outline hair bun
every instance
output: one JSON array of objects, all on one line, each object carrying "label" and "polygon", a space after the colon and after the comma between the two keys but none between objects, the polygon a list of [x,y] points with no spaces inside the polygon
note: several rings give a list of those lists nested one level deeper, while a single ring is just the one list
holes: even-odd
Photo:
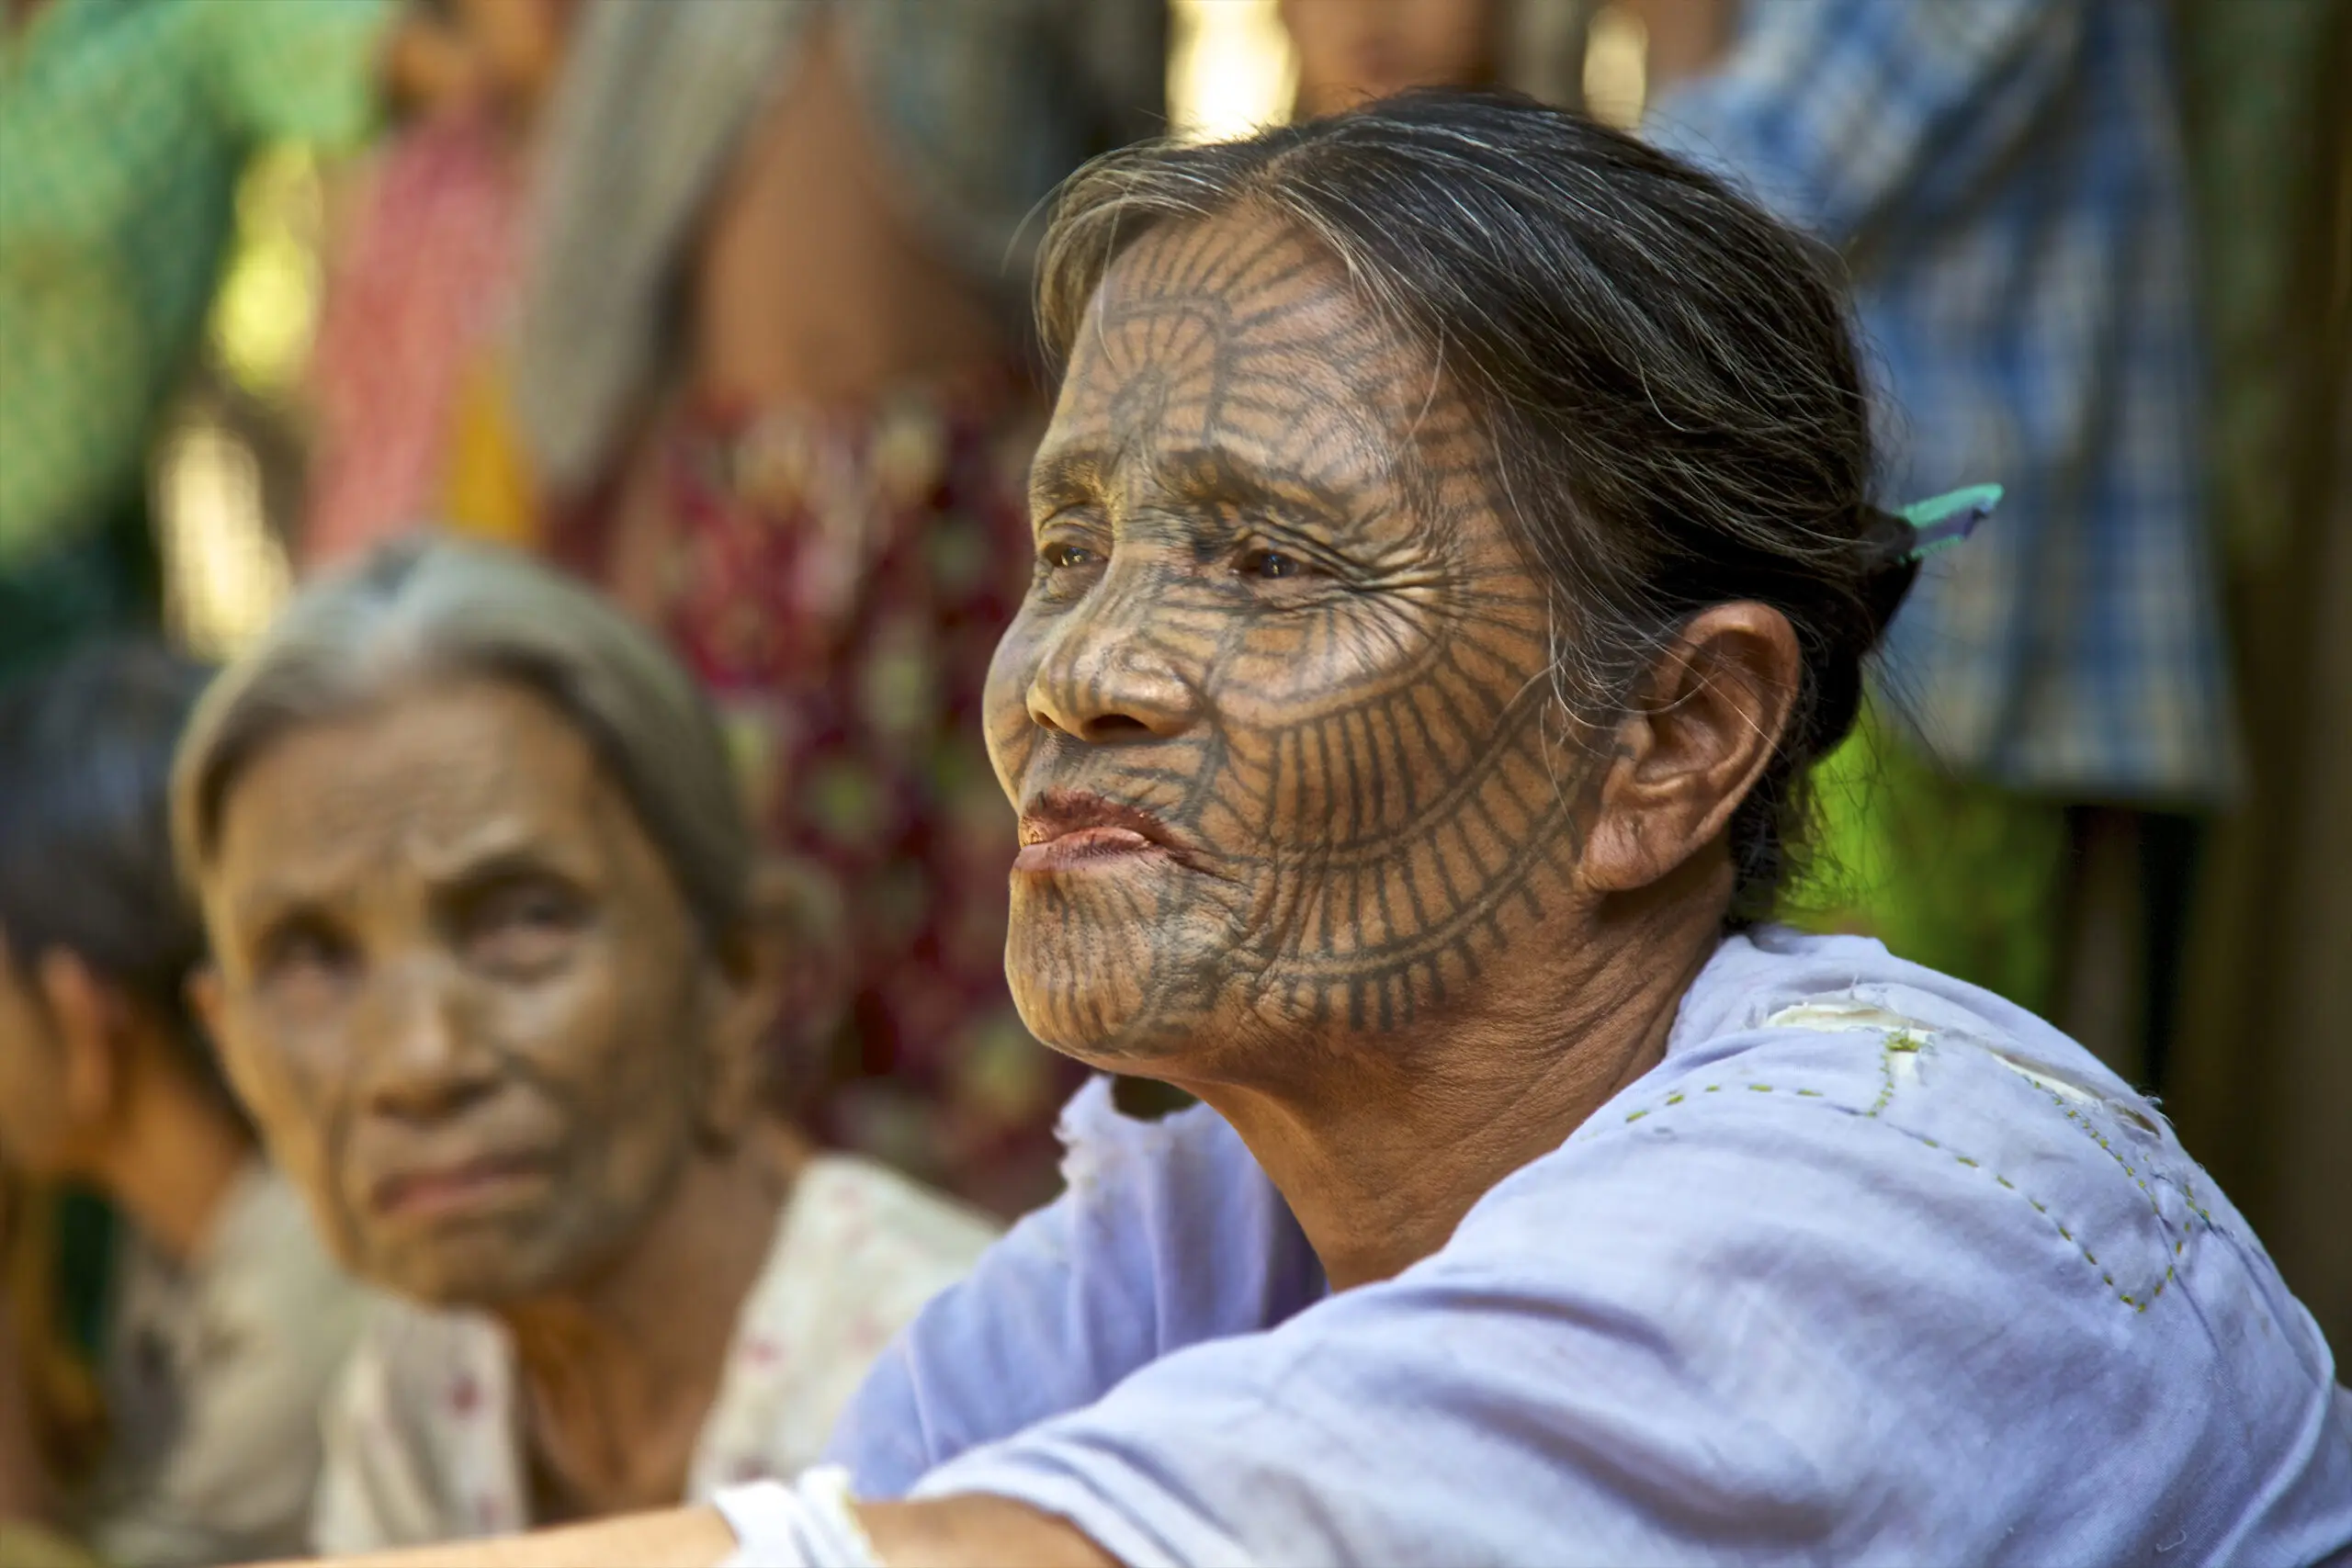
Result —
[{"label": "hair bun", "polygon": [[1862,524],[1859,537],[1863,551],[1860,593],[1870,614],[1872,644],[1882,638],[1917,579],[1919,564],[1919,530],[1901,515],[1865,502],[1860,509]]}]

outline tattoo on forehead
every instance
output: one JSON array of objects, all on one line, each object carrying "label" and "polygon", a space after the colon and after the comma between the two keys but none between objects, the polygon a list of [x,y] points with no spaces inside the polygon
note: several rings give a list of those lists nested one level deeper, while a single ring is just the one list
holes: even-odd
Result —
[{"label": "tattoo on forehead", "polygon": [[1243,459],[1265,477],[1326,496],[1396,485],[1426,513],[1446,479],[1486,481],[1484,456],[1466,405],[1448,390],[1440,367],[1385,329],[1370,310],[1333,299],[1339,270],[1311,242],[1279,225],[1193,225],[1152,235],[1120,259],[1087,319],[1072,357],[1072,390],[1102,411],[1080,433],[1084,444],[1108,446],[1140,472],[1218,454]]},{"label": "tattoo on forehead", "polygon": [[[1235,984],[1254,985],[1288,1014],[1368,1032],[1404,1028],[1478,975],[1486,961],[1541,918],[1576,848],[1548,670],[1548,600],[1502,532],[1489,446],[1470,408],[1363,308],[1333,308],[1334,265],[1279,226],[1206,223],[1148,238],[1120,260],[1072,362],[1078,444],[1105,439],[1136,467],[1139,450],[1243,451],[1268,488],[1381,494],[1408,523],[1394,573],[1375,565],[1363,592],[1335,592],[1278,612],[1251,613],[1248,586],[1204,573],[1110,572],[1095,583],[1085,616],[1099,656],[1047,660],[1039,679],[1073,682],[1066,711],[1111,712],[1127,660],[1198,673],[1209,716],[1173,740],[1082,760],[1054,739],[1091,784],[1154,810],[1239,883],[1246,913],[1234,919],[1235,891],[1196,873],[1148,883],[1091,877],[1036,888],[1022,956],[1059,1037],[1100,1041],[1106,1026],[1136,1042],[1212,1025]],[[1000,753],[1020,759],[1041,741],[1021,711],[998,713]],[[1104,986],[1118,991],[1115,1021],[1095,1004]],[[1122,953],[1114,977],[1095,970],[1105,949]],[[1351,406],[1329,392],[1342,383],[1358,389]]]}]

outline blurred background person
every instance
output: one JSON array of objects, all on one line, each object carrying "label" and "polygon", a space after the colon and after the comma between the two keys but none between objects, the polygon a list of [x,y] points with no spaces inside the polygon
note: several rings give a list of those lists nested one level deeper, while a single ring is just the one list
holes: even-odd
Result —
[{"label": "blurred background person", "polygon": [[411,6],[407,25],[435,65],[417,77],[401,121],[344,192],[309,373],[310,456],[297,551],[309,568],[349,558],[430,514],[469,532],[522,545],[536,540],[534,490],[510,415],[506,366],[523,219],[539,111],[557,73],[574,0],[444,0]]},{"label": "blurred background person", "polygon": [[[1634,0],[1612,9],[1644,37],[1649,139],[1724,171],[1846,256],[1877,369],[1885,494],[1935,493],[1974,475],[1998,475],[2009,496],[1986,544],[1938,558],[1892,634],[1887,689],[1818,788],[1828,825],[1818,874],[1798,897],[1807,923],[1882,935],[1896,951],[2048,1013],[2143,1082],[2160,1071],[2190,888],[2197,815],[2226,801],[2238,775],[2212,558],[2200,510],[2198,434],[2202,404],[2190,300],[2185,174],[2161,8],[2121,0],[1993,0],[1957,8],[1917,0]],[[1319,112],[1412,85],[1491,83],[1510,0],[1284,0],[1304,111]]]},{"label": "blurred background person", "polygon": [[[2333,1196],[2352,1179],[2342,1108],[2352,1096],[2352,976],[2337,957],[2352,936],[2352,843],[2334,806],[2352,784],[2343,716],[2351,706],[2352,561],[2343,520],[2345,412],[2352,403],[2352,124],[2334,106],[2352,71],[2352,11],[2335,0],[2129,5],[2098,0],[2001,0],[1950,7],[1893,0],[1626,0],[1607,6],[1572,4],[1574,78],[1599,114],[1645,117],[1653,138],[1730,172],[1847,255],[1880,377],[1889,493],[1920,493],[1958,474],[1995,474],[2010,487],[1999,521],[1931,565],[1893,634],[1893,680],[1819,790],[1827,827],[1801,919],[1881,934],[1898,951],[2043,1009],[2129,1076],[2164,1090],[2187,1138],[2252,1213],[2305,1299],[2339,1339],[2352,1330],[2352,1258]],[[1482,81],[1537,65],[1512,39],[1547,0],[1285,0],[1303,112],[1419,83]]]},{"label": "blurred background person", "polygon": [[146,506],[145,457],[157,416],[193,357],[232,231],[236,178],[252,152],[273,139],[349,146],[372,122],[380,66],[396,71],[407,53],[380,54],[390,9],[381,0],[306,0],[301,4],[251,4],[239,0],[8,0],[0,28],[0,677],[82,637],[160,625],[162,572]]},{"label": "blurred background person", "polygon": [[[318,1460],[317,1403],[357,1328],[359,1296],[325,1258],[294,1190],[264,1163],[191,1013],[184,988],[204,953],[200,923],[178,889],[170,852],[166,789],[172,751],[207,672],[148,644],[99,644],[0,693],[0,1152],[12,1170],[43,1180],[87,1183],[127,1217],[96,1364],[107,1429],[94,1475],[40,1477],[53,1519],[120,1568],[217,1562],[284,1553],[300,1546]],[[39,1314],[49,1303],[18,1299],[18,1311]]]},{"label": "blurred background person", "polygon": [[836,900],[841,959],[786,1010],[844,1086],[817,1109],[826,1133],[1009,1212],[1051,1190],[1050,1120],[1067,1076],[1020,1028],[1002,981],[1001,863],[1013,830],[979,750],[977,700],[989,653],[1031,575],[1025,469],[1041,416],[1026,359],[1024,219],[1058,179],[1092,153],[1157,129],[1164,70],[1164,0],[996,0],[944,6],[894,0],[836,6],[590,2],[579,15],[548,116],[523,267],[514,367],[516,411],[555,553],[660,629],[720,703],[764,840],[797,858]]},{"label": "blurred background person", "polygon": [[87,1474],[103,1442],[103,1414],[88,1361],[59,1322],[63,1300],[57,1277],[53,1201],[45,1188],[0,1163],[0,1561],[25,1568],[88,1568],[97,1561],[59,1529],[62,1486]]},{"label": "blurred background person", "polygon": [[1878,361],[1886,482],[1894,493],[1925,493],[1989,473],[2008,491],[2000,520],[1974,547],[1936,558],[1890,636],[1890,673],[1870,721],[1823,784],[1828,867],[1809,891],[1820,922],[1877,933],[1905,955],[1974,980],[2054,1019],[2132,1078],[2152,1081],[2168,1035],[2199,818],[2228,800],[2241,775],[2223,651],[2216,566],[2200,504],[2203,396],[2192,306],[2186,175],[2164,7],[2122,0],[1996,0],[1971,5],[1645,0],[1635,10],[1702,44],[1668,70],[1653,61],[1645,135],[1731,174],[1782,215],[1840,249],[1855,280],[1862,325]]},{"label": "blurred background person", "polygon": [[2178,1035],[2166,1066],[2167,1110],[2209,1168],[2240,1198],[2274,1255],[2340,1347],[2352,1343],[2352,1239],[2340,1196],[2352,1189],[2352,117],[2343,112],[2344,85],[2352,82],[2352,8],[2336,0],[2184,0],[2175,7],[2197,219],[2195,229],[2209,364],[2208,501],[2223,567],[2241,724],[2247,742],[2247,788],[2201,848]]},{"label": "blurred background person", "polygon": [[403,541],[309,589],[210,691],[182,750],[175,790],[179,852],[199,890],[219,966],[198,988],[239,1090],[338,1257],[361,1278],[405,1299],[374,1317],[330,1409],[315,1538],[329,1551],[470,1537],[707,1496],[717,1485],[811,1463],[868,1364],[931,1294],[964,1272],[994,1227],[872,1162],[813,1153],[759,1093],[788,943],[755,886],[757,853],[716,721],[691,680],[644,628],[552,570],[486,547]]},{"label": "blurred background person", "polygon": [[1510,42],[1507,34],[1510,0],[1280,0],[1279,13],[1296,53],[1295,111],[1301,118],[1337,113],[1365,101],[1419,86],[1486,87],[1500,85]]},{"label": "blurred background person", "polygon": [[[82,642],[162,629],[165,555],[152,522],[147,469],[167,402],[197,369],[205,320],[232,245],[240,181],[266,143],[288,139],[347,148],[368,129],[380,85],[433,63],[388,30],[394,9],[380,0],[256,5],[227,0],[9,0],[0,10],[0,686],[51,664]],[[21,1334],[36,1347],[28,1381],[49,1425],[82,1430],[82,1373],[99,1346],[113,1268],[124,1247],[115,1215],[85,1187],[32,1185],[8,1238]],[[51,1460],[85,1444],[50,1442]]]},{"label": "blurred background person", "polygon": [[[1600,8],[1590,0],[1279,0],[1274,10],[1291,44],[1289,111],[1299,118],[1330,114],[1416,86],[1501,87],[1566,107],[1585,107],[1587,49]],[[1652,52],[1671,47],[1663,38],[1647,40]]]}]

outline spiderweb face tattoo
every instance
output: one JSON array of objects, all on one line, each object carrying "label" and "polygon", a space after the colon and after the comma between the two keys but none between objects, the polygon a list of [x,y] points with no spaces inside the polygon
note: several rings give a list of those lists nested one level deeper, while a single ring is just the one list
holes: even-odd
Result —
[{"label": "spiderweb face tattoo", "polygon": [[1568,810],[1577,750],[1563,747],[1548,678],[1546,596],[1508,536],[1490,442],[1447,378],[1356,298],[1338,266],[1287,227],[1238,214],[1148,234],[1113,265],[1081,329],[1032,482],[1037,575],[990,669],[989,740],[999,778],[1024,819],[1012,885],[1007,972],[1025,1020],[1046,1043],[1116,1069],[1213,1077],[1254,1059],[1268,1040],[1398,1032],[1445,1009],[1563,893],[1576,848]]}]

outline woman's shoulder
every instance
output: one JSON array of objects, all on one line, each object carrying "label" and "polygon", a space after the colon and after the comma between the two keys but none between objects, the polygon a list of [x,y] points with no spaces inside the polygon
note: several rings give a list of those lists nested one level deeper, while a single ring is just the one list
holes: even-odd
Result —
[{"label": "woman's shoulder", "polygon": [[2076,1043],[2037,1016],[1980,987],[1894,957],[1874,940],[1812,936],[1769,928],[1727,940],[1687,995],[1662,1062],[1593,1117],[1577,1136],[1592,1139],[1693,1103],[1717,1116],[1787,1102],[1906,1131],[1912,1148],[1941,1153],[1939,1132],[1996,1145],[2017,1138],[2055,1143],[2097,1176],[2138,1176],[2115,1145],[2126,1141],[2155,1161],[2181,1154],[2155,1106]]},{"label": "woman's shoulder", "polygon": [[503,1331],[483,1314],[438,1310],[390,1295],[370,1294],[365,1324],[323,1411],[324,1459],[312,1518],[313,1545],[326,1553],[354,1552],[516,1528],[525,1521],[513,1450],[511,1351]]},{"label": "woman's shoulder", "polygon": [[854,1255],[875,1268],[964,1270],[1000,1235],[1003,1225],[994,1217],[871,1158],[838,1153],[821,1153],[806,1163],[779,1224],[777,1250],[814,1247]]},{"label": "woman's shoulder", "polygon": [[503,1330],[488,1315],[473,1311],[439,1309],[386,1293],[368,1293],[362,1325],[338,1380],[334,1404],[344,1417],[398,1435],[405,1446],[431,1446],[434,1433],[480,1418],[495,1427],[512,1382],[511,1348]]},{"label": "woman's shoulder", "polygon": [[[1501,1184],[1490,1199],[1608,1182],[1658,1187],[1659,1223],[1703,1229],[1748,1205],[1827,1201],[1845,1190],[1906,1195],[1912,1212],[1903,1231],[1922,1251],[1954,1243],[1946,1227],[1970,1230],[1972,1261],[2080,1253],[2080,1284],[2136,1313],[2174,1284],[2195,1238],[2235,1224],[2212,1183],[2181,1147],[2154,1105],[2048,1023],[1985,991],[1893,957],[1878,942],[1771,931],[1731,939],[1691,990],[1662,1063],[1602,1107],[1557,1151]],[[1745,1172],[1738,1201],[1718,1189],[1682,1187],[1689,1168],[1735,1165]],[[1833,1223],[1818,1229],[1822,1241],[1859,1241]],[[1827,1213],[1860,1219],[1867,1204],[1833,1202]]]},{"label": "woman's shoulder", "polygon": [[2239,1468],[2247,1489],[2296,1470],[2297,1443],[2336,1422],[2328,1348],[2234,1211],[2151,1103],[2048,1024],[1975,988],[1893,958],[1875,943],[1770,932],[1733,942],[1694,990],[1664,1062],[1599,1111],[1559,1149],[1505,1180],[1475,1209],[1428,1271],[1442,1287],[1509,1279],[1531,1299],[1581,1312],[1597,1301],[1724,1387],[1753,1388],[1792,1368],[1804,1375],[1770,1391],[1787,1423],[1817,1422],[1822,1442],[1895,1440],[1823,1394],[1841,1386],[1949,1429],[1998,1433],[2041,1466],[2060,1465],[2068,1434],[2098,1428],[2159,1472]]}]

